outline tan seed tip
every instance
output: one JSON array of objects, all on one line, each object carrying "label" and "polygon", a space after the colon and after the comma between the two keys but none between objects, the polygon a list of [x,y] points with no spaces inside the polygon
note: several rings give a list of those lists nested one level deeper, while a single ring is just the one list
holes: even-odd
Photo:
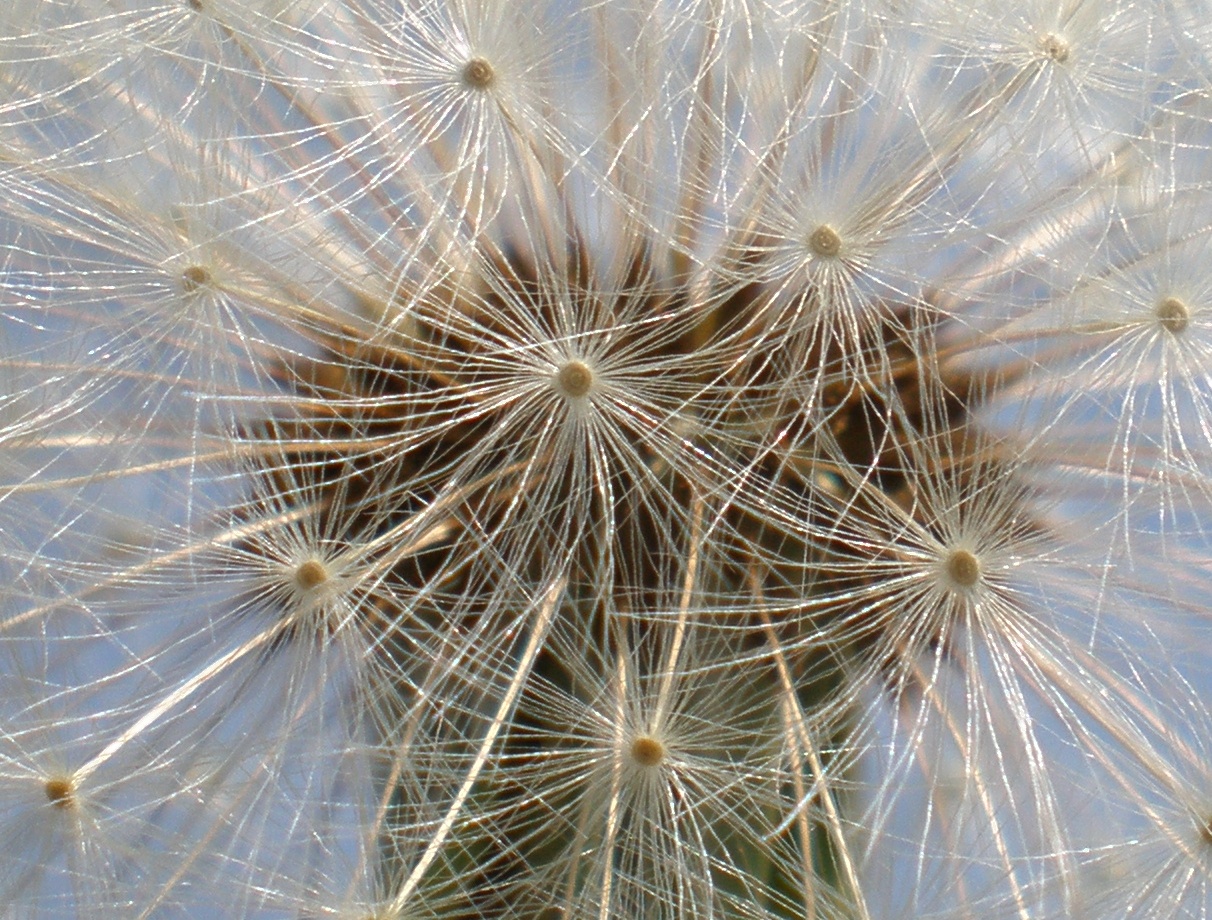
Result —
[{"label": "tan seed tip", "polygon": [[212,281],[212,275],[206,267],[201,265],[192,265],[182,270],[182,286],[186,293],[192,293],[203,287],[209,286]]},{"label": "tan seed tip", "polygon": [[56,807],[65,809],[70,807],[74,804],[75,794],[74,782],[68,777],[54,777],[47,780],[44,785],[44,792],[49,802]]},{"label": "tan seed tip", "polygon": [[1059,36],[1049,32],[1039,39],[1039,48],[1046,57],[1059,64],[1065,63],[1070,57],[1070,44]]},{"label": "tan seed tip", "polygon": [[658,765],[664,760],[666,753],[665,746],[658,740],[649,736],[640,736],[633,741],[630,750],[631,758],[638,765],[644,767],[653,767]]},{"label": "tan seed tip", "polygon": [[462,70],[462,80],[467,87],[476,90],[487,90],[495,80],[495,72],[490,62],[484,58],[477,56],[467,61]]},{"label": "tan seed tip", "polygon": [[1190,317],[1190,310],[1182,300],[1174,297],[1168,297],[1159,302],[1154,312],[1161,326],[1174,335],[1180,334],[1187,328]]},{"label": "tan seed tip", "polygon": [[1196,816],[1195,821],[1197,825],[1199,835],[1205,844],[1212,846],[1212,816],[1202,817]]},{"label": "tan seed tip", "polygon": [[833,228],[826,224],[822,224],[813,231],[809,238],[808,245],[813,254],[822,258],[834,258],[839,254],[842,243],[840,236]]},{"label": "tan seed tip", "polygon": [[981,570],[979,560],[969,550],[954,550],[949,556],[946,562],[946,571],[948,577],[954,585],[964,588],[971,588],[976,584],[980,577]]},{"label": "tan seed tip", "polygon": [[311,590],[325,583],[329,578],[328,570],[319,560],[311,559],[299,565],[295,571],[295,580],[298,586],[305,590]]},{"label": "tan seed tip", "polygon": [[590,390],[594,381],[594,376],[591,368],[581,360],[572,360],[560,367],[556,375],[555,381],[559,389],[567,396],[571,398],[583,398]]}]

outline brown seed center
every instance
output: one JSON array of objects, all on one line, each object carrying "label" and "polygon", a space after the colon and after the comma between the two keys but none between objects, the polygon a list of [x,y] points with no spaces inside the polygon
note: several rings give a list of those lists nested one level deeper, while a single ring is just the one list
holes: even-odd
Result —
[{"label": "brown seed center", "polygon": [[659,765],[664,759],[666,751],[664,745],[658,740],[649,736],[642,736],[635,739],[632,743],[630,753],[633,761],[637,764],[644,767],[653,767]]},{"label": "brown seed center", "polygon": [[1049,33],[1041,37],[1039,41],[1040,49],[1046,57],[1059,64],[1064,64],[1070,57],[1070,45],[1062,37]]},{"label": "brown seed center", "polygon": [[1160,324],[1168,331],[1173,334],[1180,334],[1188,327],[1190,312],[1186,304],[1180,299],[1173,297],[1167,297],[1157,305],[1155,313]]},{"label": "brown seed center", "polygon": [[495,73],[493,67],[486,59],[476,56],[467,61],[462,70],[462,79],[465,85],[472,89],[479,90],[484,90],[490,87],[494,81]]},{"label": "brown seed center", "polygon": [[842,243],[841,238],[835,229],[823,223],[815,229],[810,236],[808,242],[811,252],[815,255],[822,258],[834,258],[839,254]]},{"label": "brown seed center", "polygon": [[320,561],[312,559],[304,562],[295,569],[295,579],[298,586],[305,590],[311,590],[326,582],[329,577],[328,571]]},{"label": "brown seed center", "polygon": [[588,393],[592,386],[594,378],[593,373],[589,366],[580,360],[572,360],[560,367],[556,375],[556,382],[560,390],[566,395],[572,398],[582,398]]},{"label": "brown seed center", "polygon": [[192,293],[203,287],[207,286],[212,282],[212,277],[209,271],[205,266],[193,265],[184,269],[182,273],[182,285],[185,292]]},{"label": "brown seed center", "polygon": [[965,588],[970,588],[976,584],[980,576],[980,564],[976,556],[966,550],[956,550],[949,555],[946,564],[947,575],[954,585]]},{"label": "brown seed center", "polygon": [[61,808],[67,808],[72,805],[74,797],[74,785],[70,778],[56,777],[46,780],[44,787],[44,791],[47,798],[54,806]]},{"label": "brown seed center", "polygon": [[1201,821],[1197,821],[1199,828],[1199,832],[1201,837],[1206,844],[1212,845],[1212,816]]}]

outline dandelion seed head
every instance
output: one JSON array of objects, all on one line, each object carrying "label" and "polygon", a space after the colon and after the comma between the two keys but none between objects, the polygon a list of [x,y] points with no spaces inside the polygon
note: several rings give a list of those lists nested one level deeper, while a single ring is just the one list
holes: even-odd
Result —
[{"label": "dandelion seed head", "polygon": [[[1152,817],[1140,778],[1168,782],[1156,755],[1208,737],[1176,714],[1174,687],[1203,699],[1212,669],[1186,639],[1206,633],[1209,408],[1203,318],[1211,112],[1202,33],[1163,0],[964,2],[329,0],[147,4],[67,0],[0,11],[2,173],[0,465],[0,706],[8,707],[0,752],[18,799],[68,812],[18,871],[0,870],[0,901],[21,912],[190,915],[195,891],[231,892],[205,916],[712,917],[1081,916],[1076,874],[1132,837],[1088,846],[1081,822],[1107,804],[1106,836]],[[1212,813],[1198,796],[1154,835],[1187,858],[1212,845]],[[63,846],[126,825],[155,853],[131,873],[108,846],[94,866]],[[126,494],[166,510],[129,539],[112,527]],[[1153,901],[1209,901],[1157,885]]]}]

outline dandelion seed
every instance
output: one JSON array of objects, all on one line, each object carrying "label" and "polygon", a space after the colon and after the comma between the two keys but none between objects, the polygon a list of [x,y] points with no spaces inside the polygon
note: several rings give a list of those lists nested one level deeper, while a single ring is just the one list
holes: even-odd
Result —
[{"label": "dandelion seed", "polygon": [[76,794],[75,785],[70,777],[54,777],[46,780],[44,788],[47,799],[54,807],[67,809],[74,806]]},{"label": "dandelion seed", "polygon": [[210,271],[205,266],[193,265],[184,269],[182,273],[182,287],[187,294],[193,293],[202,288],[209,287],[212,283],[212,277]]},{"label": "dandelion seed", "polygon": [[821,258],[834,258],[840,253],[842,243],[841,238],[833,228],[823,224],[815,229],[809,237],[809,247],[813,254]]},{"label": "dandelion seed", "polygon": [[1159,302],[1156,308],[1156,316],[1163,328],[1173,335],[1179,335],[1186,329],[1190,318],[1190,310],[1182,300],[1172,297],[1167,297]]},{"label": "dandelion seed", "polygon": [[560,390],[568,397],[574,399],[584,398],[590,391],[594,382],[594,374],[588,365],[579,360],[572,360],[561,366],[556,375],[556,382]]},{"label": "dandelion seed", "polygon": [[1199,834],[1205,844],[1212,846],[1212,817],[1197,819],[1197,826]]},{"label": "dandelion seed", "polygon": [[299,587],[305,591],[309,591],[318,587],[329,581],[330,575],[323,563],[315,559],[309,559],[298,565],[294,572],[294,578]]},{"label": "dandelion seed", "polygon": [[965,589],[974,587],[980,579],[980,564],[976,556],[967,550],[959,549],[951,552],[946,558],[945,569],[948,578],[952,584],[958,588]]},{"label": "dandelion seed", "polygon": [[647,768],[658,766],[664,761],[666,754],[665,746],[658,740],[649,736],[640,736],[633,741],[630,748],[631,759],[639,766]]},{"label": "dandelion seed", "polygon": [[491,87],[495,78],[495,72],[489,61],[481,57],[472,57],[464,66],[461,73],[462,79],[465,85],[474,90],[483,91]]},{"label": "dandelion seed", "polygon": [[1061,37],[1052,33],[1047,33],[1040,38],[1039,46],[1045,57],[1058,64],[1064,64],[1069,60],[1070,52],[1070,45]]}]

